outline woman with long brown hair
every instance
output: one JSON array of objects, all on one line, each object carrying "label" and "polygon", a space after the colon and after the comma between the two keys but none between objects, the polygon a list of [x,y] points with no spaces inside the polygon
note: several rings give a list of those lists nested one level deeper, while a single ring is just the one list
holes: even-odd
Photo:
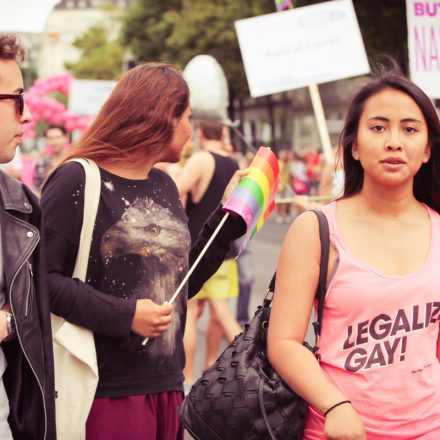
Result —
[{"label": "woman with long brown hair", "polygon": [[[199,240],[191,250],[187,221],[175,184],[166,173],[154,167],[157,162],[176,162],[191,134],[188,88],[180,72],[171,65],[163,63],[149,63],[137,67],[124,74],[93,123],[62,165],[50,176],[43,190],[42,203],[45,219],[49,259],[48,266],[52,311],[72,323],[94,331],[99,373],[99,380],[95,398],[86,426],[86,436],[90,439],[158,439],[169,440],[183,437],[177,411],[183,397],[183,369],[185,361],[182,338],[185,323],[187,295],[185,291],[180,294],[173,305],[166,304],[187,272],[188,265],[194,260],[222,217],[221,208],[217,209],[206,223]],[[101,193],[85,283],[71,277],[78,247],[84,200],[84,171],[78,163],[67,161],[74,158],[92,159],[98,164],[101,176]],[[194,295],[222,262],[232,240],[245,231],[240,221],[233,219],[228,221],[188,281],[188,296]],[[142,345],[143,338],[151,338],[146,345]],[[238,181],[239,172],[233,180]]]}]

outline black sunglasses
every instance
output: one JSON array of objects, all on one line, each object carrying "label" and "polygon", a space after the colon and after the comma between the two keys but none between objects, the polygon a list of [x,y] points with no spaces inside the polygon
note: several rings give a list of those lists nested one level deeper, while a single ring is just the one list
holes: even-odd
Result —
[{"label": "black sunglasses", "polygon": [[12,99],[17,101],[17,107],[18,111],[21,116],[23,115],[24,107],[24,93],[22,92],[18,94],[0,94],[0,100],[8,99]]}]

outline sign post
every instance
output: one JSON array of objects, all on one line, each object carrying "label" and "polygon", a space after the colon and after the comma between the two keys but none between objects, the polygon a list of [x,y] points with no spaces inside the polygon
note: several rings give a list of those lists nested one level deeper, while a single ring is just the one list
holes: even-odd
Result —
[{"label": "sign post", "polygon": [[[324,112],[318,86],[315,84],[310,84],[308,87],[316,122],[321,143],[326,161],[329,162],[333,159],[331,142],[325,118],[325,112]],[[293,9],[293,4],[290,0],[286,1],[274,0],[276,7],[279,12],[284,10]]]},{"label": "sign post", "polygon": [[333,159],[332,147],[324,112],[322,102],[317,84],[310,84],[308,87],[311,99],[315,117],[322,146],[326,162],[331,162]]},{"label": "sign post", "polygon": [[330,140],[317,84],[369,73],[370,69],[355,13],[351,0],[334,0],[318,4],[236,21],[235,25],[251,96],[257,97],[307,86],[309,89],[315,116],[325,157],[327,161],[333,158]]}]

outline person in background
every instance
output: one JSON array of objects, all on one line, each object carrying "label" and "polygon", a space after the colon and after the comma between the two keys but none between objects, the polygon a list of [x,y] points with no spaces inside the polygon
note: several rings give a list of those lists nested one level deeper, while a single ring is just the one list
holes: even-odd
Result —
[{"label": "person in background", "polygon": [[[94,331],[99,373],[97,392],[86,424],[86,438],[90,440],[158,440],[183,439],[183,430],[178,414],[178,409],[183,399],[183,370],[185,363],[183,334],[186,317],[187,298],[196,294],[207,279],[218,269],[230,247],[230,243],[245,232],[244,222],[236,218],[228,219],[172,305],[168,303],[194,261],[223,217],[220,202],[227,199],[228,188],[216,205],[191,250],[187,219],[175,184],[168,174],[153,165],[162,162],[179,162],[183,147],[191,137],[189,94],[188,87],[180,71],[168,63],[146,63],[124,73],[92,124],[70,151],[64,162],[52,173],[43,187],[42,203],[49,254],[48,272],[52,311],[68,321]],[[68,160],[79,157],[94,160],[99,166],[101,177],[100,201],[93,233],[86,283],[72,278],[83,218],[85,174],[81,165]],[[236,172],[231,183],[235,184],[244,173]],[[142,345],[143,338],[151,338],[146,345]]]},{"label": "person in background", "polygon": [[422,90],[396,70],[382,73],[359,89],[349,105],[340,141],[342,151],[345,183],[343,196],[321,208],[328,220],[331,242],[327,285],[319,347],[320,361],[303,345],[319,276],[320,241],[316,216],[308,211],[297,218],[288,232],[280,255],[274,299],[269,325],[268,352],[270,362],[290,387],[311,404],[304,434],[304,440],[375,440],[408,439],[431,440],[440,438],[440,395],[439,288],[438,275],[440,259],[440,121],[430,99]]},{"label": "person in background", "polygon": [[291,164],[292,186],[293,191],[295,195],[309,195],[309,179],[307,173],[307,167],[304,162],[304,159],[297,153],[293,151],[293,156]]},{"label": "person in background", "polygon": [[328,196],[334,198],[342,196],[343,192],[344,180],[344,174],[342,162],[342,158],[339,153],[339,149],[335,146],[332,150],[333,154],[333,157],[331,161],[327,162],[323,165],[320,182],[320,187],[319,196]]},{"label": "person in background", "polygon": [[320,178],[322,167],[322,162],[321,155],[318,149],[314,147],[311,147],[306,155],[305,154],[304,160],[307,170],[308,183],[309,195],[317,195],[319,191],[319,186]]},{"label": "person in background", "polygon": [[[156,167],[164,171],[175,181],[177,177],[182,171],[185,164],[189,158],[194,152],[195,148],[194,142],[190,140],[184,145],[179,162],[175,163],[166,162],[162,162],[155,164],[155,168]],[[186,202],[186,198],[181,196],[182,205],[185,206]]]},{"label": "person in background", "polygon": [[[48,291],[46,281],[44,244],[40,237],[41,229],[41,213],[37,200],[29,188],[0,171],[0,239],[1,243],[0,262],[0,434],[1,440],[16,439],[43,440],[56,439],[55,426],[55,401],[53,360]],[[23,126],[31,121],[32,117],[23,98],[23,79],[17,62],[23,59],[24,51],[15,36],[0,33],[0,163],[6,163],[12,160],[18,146],[22,142]]]},{"label": "person in background", "polygon": [[[204,222],[220,200],[227,184],[231,177],[238,169],[238,165],[230,156],[229,142],[223,143],[224,130],[222,122],[214,119],[201,119],[196,122],[196,133],[200,143],[201,151],[195,153],[189,158],[182,171],[176,178],[176,183],[181,197],[186,197],[186,211],[192,243],[196,241]],[[206,366],[210,365],[217,357],[222,335],[226,335],[226,340],[231,341],[242,329],[237,322],[229,306],[228,299],[238,296],[238,280],[237,265],[233,257],[237,254],[230,252],[220,268],[204,285],[199,293],[188,305],[188,314],[185,330],[184,341],[187,363],[184,373],[186,383],[190,384],[195,380],[194,373],[194,362],[197,343],[197,321],[203,310],[205,300],[210,304],[210,318],[206,334]]]},{"label": "person in background", "polygon": [[62,161],[66,154],[69,147],[69,136],[67,130],[63,125],[57,124],[49,124],[44,131],[44,137],[46,141],[46,147],[43,153],[43,157],[38,160],[36,164],[36,169],[34,181],[34,188],[39,194],[43,185],[49,175]]}]

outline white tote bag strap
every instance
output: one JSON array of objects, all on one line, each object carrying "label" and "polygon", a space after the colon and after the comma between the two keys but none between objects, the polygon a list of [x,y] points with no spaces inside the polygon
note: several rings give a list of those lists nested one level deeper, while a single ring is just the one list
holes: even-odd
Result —
[{"label": "white tote bag strap", "polygon": [[[93,333],[87,329],[73,324],[56,315],[51,315],[54,346],[55,374],[55,385],[58,395],[56,402],[57,439],[62,440],[85,440],[85,424],[93,402],[98,382],[98,370]],[[84,212],[78,252],[74,271],[72,276],[85,281],[94,226],[99,203],[101,184],[99,168],[91,159],[72,159],[81,164],[85,171],[84,202]]]},{"label": "white tote bag strap", "polygon": [[78,252],[72,277],[85,281],[91,244],[93,231],[99,203],[101,186],[100,172],[98,167],[94,161],[90,159],[77,158],[72,160],[79,163],[83,166],[85,173],[84,204],[84,208],[83,223],[81,232]]}]

